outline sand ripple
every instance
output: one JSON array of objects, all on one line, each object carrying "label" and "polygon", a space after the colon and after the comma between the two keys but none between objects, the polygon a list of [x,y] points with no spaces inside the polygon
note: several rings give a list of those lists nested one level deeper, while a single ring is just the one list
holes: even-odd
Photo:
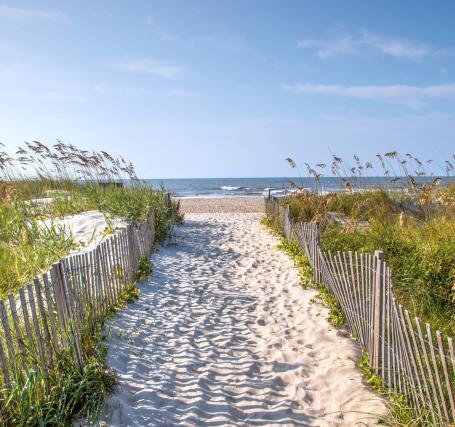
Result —
[{"label": "sand ripple", "polygon": [[384,403],[362,383],[361,376],[355,366],[359,354],[353,341],[339,336],[326,320],[326,310],[309,301],[315,296],[315,291],[303,291],[298,285],[298,276],[289,259],[275,249],[277,241],[258,224],[259,214],[189,214],[185,225],[176,229],[177,244],[162,248],[153,256],[154,272],[152,280],[141,285],[141,299],[119,313],[110,325],[108,362],[119,373],[120,383],[118,390],[110,399],[101,420],[109,425],[138,426],[149,425],[168,426],[293,425],[332,426],[373,425],[377,417],[370,415],[384,412]]}]

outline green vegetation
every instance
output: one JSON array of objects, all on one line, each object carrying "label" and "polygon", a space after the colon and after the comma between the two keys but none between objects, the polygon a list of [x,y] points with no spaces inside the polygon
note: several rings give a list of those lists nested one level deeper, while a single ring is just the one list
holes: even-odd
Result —
[{"label": "green vegetation", "polygon": [[434,191],[431,199],[426,199],[423,207],[419,202],[418,195],[413,195],[379,190],[356,193],[334,193],[322,196],[308,193],[287,200],[293,218],[302,221],[319,221],[321,226],[321,245],[325,251],[356,251],[373,253],[377,248],[384,251],[386,263],[392,268],[394,283],[394,291],[397,298],[410,312],[441,331],[453,336],[455,331],[455,207],[453,195],[455,184],[447,188]]},{"label": "green vegetation", "polygon": [[[32,369],[24,386],[20,386],[14,381],[11,390],[4,390],[0,392],[0,404],[2,408],[0,412],[0,419],[2,425],[39,426],[45,425],[70,426],[74,420],[83,417],[90,418],[97,415],[106,396],[114,389],[116,382],[115,375],[105,367],[104,362],[107,351],[106,347],[102,342],[98,342],[99,335],[92,338],[94,346],[88,349],[85,366],[82,371],[74,367],[75,363],[75,355],[69,352],[62,354],[54,368],[45,372],[40,368]],[[7,396],[2,402],[2,396]]]},{"label": "green vegetation", "polygon": [[[455,168],[452,159],[439,164],[431,160],[423,161],[409,153],[401,154],[396,151],[391,151],[384,154],[377,154],[374,162],[364,162],[355,154],[350,162],[332,154],[331,164],[319,163],[313,166],[305,163],[308,176],[313,178],[316,185],[317,193],[310,193],[301,185],[291,182],[291,186],[300,190],[297,196],[287,199],[293,219],[301,221],[319,221],[321,226],[321,247],[327,251],[355,251],[372,253],[376,250],[383,250],[387,264],[391,267],[394,281],[394,293],[399,303],[403,304],[412,314],[431,324],[435,328],[453,337],[455,330],[455,183],[440,188],[441,179],[434,175],[434,170],[441,169],[441,174],[453,179]],[[346,192],[317,195],[322,189],[321,181],[326,169],[330,169],[331,175],[339,179]],[[384,189],[368,189],[369,179],[378,176],[386,178]],[[295,160],[288,158],[286,162],[301,175]],[[430,164],[433,171],[427,170]]]},{"label": "green vegetation", "polygon": [[18,378],[13,382],[11,390],[5,389],[0,391],[0,424],[10,426],[41,426],[45,425],[56,426],[72,426],[75,419],[84,418],[92,421],[98,416],[105,399],[115,388],[117,381],[115,373],[106,367],[105,360],[107,353],[107,349],[102,332],[105,322],[128,303],[133,303],[138,299],[140,292],[137,286],[133,283],[128,285],[120,296],[119,301],[107,309],[105,319],[93,325],[91,329],[86,331],[81,341],[84,361],[84,366],[82,370],[76,368],[76,356],[73,350],[68,350],[61,354],[59,359],[53,368],[45,371],[38,366],[29,373],[27,380],[23,386],[18,386],[24,382]]},{"label": "green vegetation", "polygon": [[[136,178],[133,166],[122,158],[116,159],[105,152],[91,153],[60,143],[51,148],[37,142],[18,148],[18,158],[13,158],[0,151],[0,299],[28,282],[48,268],[53,263],[77,247],[71,239],[61,228],[55,226],[55,219],[89,210],[98,210],[105,214],[109,224],[114,217],[120,217],[135,225],[146,219],[150,205],[154,208],[156,217],[155,229],[157,242],[163,241],[172,223],[182,221],[178,203],[168,199],[164,189],[155,189],[141,184]],[[30,177],[20,171],[24,169],[29,169]],[[106,234],[113,231],[111,226],[106,230]]]},{"label": "green vegetation", "polygon": [[150,259],[148,257],[144,257],[139,260],[139,267],[137,272],[136,273],[136,281],[139,281],[150,276],[152,274],[153,266]]},{"label": "green vegetation", "polygon": [[262,220],[262,224],[268,228],[274,233],[280,236],[281,242],[277,245],[277,249],[281,250],[287,254],[293,261],[299,272],[300,280],[300,284],[304,290],[310,286],[315,288],[319,291],[318,300],[320,302],[329,309],[328,321],[335,326],[342,327],[345,323],[345,318],[343,313],[334,296],[323,286],[316,283],[313,278],[312,268],[308,259],[302,251],[297,243],[293,242],[289,242],[282,236],[281,231],[276,221],[271,218],[266,217]]},{"label": "green vegetation", "polygon": [[358,366],[365,380],[374,391],[388,398],[388,403],[389,415],[380,422],[393,427],[442,427],[448,425],[442,420],[441,420],[437,413],[421,407],[418,412],[411,406],[404,395],[398,394],[388,393],[383,381],[370,366],[367,353],[363,353],[359,362]]},{"label": "green vegetation", "polygon": [[0,208],[0,299],[10,292],[29,281],[75,247],[71,238],[65,235],[64,231],[58,229],[54,226],[39,227],[37,219],[26,215],[20,204],[1,203]]},{"label": "green vegetation", "polygon": [[[372,253],[376,250],[382,250],[393,274],[394,294],[399,302],[414,315],[446,334],[454,336],[455,328],[455,185],[449,181],[446,186],[439,186],[441,180],[425,172],[425,166],[433,161],[422,162],[409,154],[404,157],[395,151],[378,156],[383,174],[372,173],[373,165],[369,162],[364,164],[354,155],[355,166],[351,167],[338,157],[333,155],[332,174],[340,179],[346,191],[326,194],[322,190],[321,180],[322,172],[316,172],[317,168],[323,169],[328,165],[318,164],[314,168],[306,164],[308,175],[315,178],[317,193],[310,192],[302,186],[291,182],[291,186],[298,190],[293,196],[282,199],[281,203],[289,208],[291,218],[295,221],[316,221],[320,224],[322,249],[326,251],[355,251]],[[358,364],[365,379],[373,389],[387,397],[389,402],[389,414],[383,422],[388,425],[400,427],[435,426],[448,425],[432,408],[416,408],[402,395],[396,395],[388,391],[382,379],[369,366],[368,358],[365,353]],[[367,188],[362,185],[369,183],[366,178],[381,175],[387,178],[385,188]],[[445,172],[449,178],[455,170],[451,162],[445,161]],[[269,213],[268,222],[279,226],[280,219]],[[299,169],[292,159],[286,159],[291,167]]]},{"label": "green vegetation", "polygon": [[[119,216],[135,226],[148,218],[149,207],[153,207],[155,212],[155,235],[158,242],[164,240],[173,222],[179,223],[184,219],[179,211],[179,204],[167,197],[164,189],[155,189],[141,184],[136,177],[133,166],[122,158],[116,159],[105,152],[91,153],[60,143],[50,148],[38,142],[33,142],[17,150],[17,158],[0,151],[0,299],[4,298],[45,271],[55,262],[77,247],[70,236],[54,224],[56,219],[88,210],[98,210],[104,213],[109,225],[105,231],[106,236],[114,231],[111,219]],[[139,297],[139,289],[132,283],[125,288],[118,302],[106,309],[106,316],[100,321],[91,323],[83,328],[81,340],[84,369],[78,369],[77,359],[73,348],[63,351],[50,369],[42,370],[39,359],[27,361],[34,367],[25,378],[19,369],[9,388],[0,384],[0,424],[8,426],[22,425],[33,426],[71,426],[74,421],[83,417],[90,420],[97,416],[107,395],[115,388],[116,376],[104,365],[107,351],[102,332],[105,321],[125,304],[134,302]],[[139,269],[134,280],[139,280],[152,274],[152,266],[148,257],[139,261]]]},{"label": "green vegetation", "polygon": [[[350,250],[356,241],[360,243],[355,250],[365,250],[367,243],[371,244],[374,249],[374,243],[380,243],[381,234],[376,235],[377,239],[372,243],[364,241],[368,236],[368,229],[366,225],[359,227],[362,221],[370,221],[378,215],[381,209],[388,213],[397,202],[396,196],[381,190],[369,192],[348,194],[343,193],[320,196],[304,193],[298,196],[285,200],[291,209],[291,213],[294,217],[300,214],[303,221],[310,221],[315,217],[321,222],[322,244],[326,250]],[[366,382],[377,392],[385,396],[388,400],[389,415],[380,421],[386,425],[397,427],[442,426],[446,425],[435,412],[423,408],[416,414],[415,410],[403,395],[398,395],[388,392],[382,380],[369,365],[367,353],[363,353],[359,363],[359,367]],[[287,253],[293,260],[300,273],[301,285],[305,288],[309,286],[316,287],[319,292],[318,298],[330,311],[328,319],[330,323],[341,328],[345,323],[345,317],[335,298],[326,288],[315,283],[312,276],[312,270],[308,259],[304,254],[297,243],[287,241],[282,235],[278,219],[269,216],[262,220],[263,224],[280,236],[282,240],[277,248]],[[354,221],[341,224],[333,224],[328,221],[326,213],[332,210],[345,213],[347,218]],[[452,186],[437,193],[439,197],[445,198],[444,193],[454,191]],[[413,231],[419,227],[424,227],[428,221],[423,220],[419,223],[414,223]],[[455,258],[450,258],[451,262],[453,267]],[[439,230],[433,230],[435,235]],[[452,323],[448,328],[454,328]],[[391,220],[395,214],[390,215]],[[406,234],[406,229],[401,232]]]}]

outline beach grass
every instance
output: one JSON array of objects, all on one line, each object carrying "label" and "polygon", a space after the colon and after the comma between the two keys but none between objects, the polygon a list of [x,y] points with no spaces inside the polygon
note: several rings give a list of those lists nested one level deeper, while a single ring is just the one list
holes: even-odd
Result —
[{"label": "beach grass", "polygon": [[[83,419],[89,422],[96,419],[103,407],[106,397],[113,392],[117,384],[117,378],[115,372],[108,367],[105,362],[108,349],[105,341],[106,337],[104,330],[106,321],[127,304],[134,303],[141,293],[135,283],[131,283],[124,290],[116,303],[108,308],[104,318],[97,322],[92,324],[90,329],[86,330],[81,339],[84,364],[82,369],[76,368],[76,355],[73,348],[61,352],[55,365],[50,368],[42,369],[39,364],[29,372],[28,377],[24,383],[21,377],[13,380],[9,388],[0,389],[0,424],[10,426],[41,426],[45,425],[58,426],[72,426],[76,420]],[[149,263],[142,261],[143,268],[140,277],[142,279],[151,273],[151,267]]]},{"label": "beach grass", "polygon": [[397,298],[412,314],[431,324],[434,328],[453,336],[455,332],[455,213],[452,196],[455,185],[434,191],[431,207],[422,208],[412,195],[377,190],[351,194],[337,193],[326,195],[304,194],[288,200],[291,214],[295,219],[302,221],[319,221],[321,228],[321,246],[326,251],[354,251],[372,253],[378,249],[384,252],[386,261],[393,271],[394,291]]},{"label": "beach grass", "polygon": [[[150,206],[155,210],[155,234],[158,242],[163,241],[172,223],[182,221],[178,202],[169,199],[164,188],[154,188],[144,185],[137,179],[133,165],[122,158],[117,159],[105,152],[97,153],[89,153],[73,146],[60,143],[50,148],[38,141],[18,148],[16,156],[11,156],[4,152],[0,153],[0,298],[28,282],[51,266],[53,263],[77,248],[70,235],[54,223],[57,219],[91,210],[98,210],[104,214],[109,224],[116,216],[129,223],[136,225],[145,220]],[[113,232],[111,226],[105,233]]]},{"label": "beach grass", "polygon": [[[376,250],[382,250],[393,275],[394,293],[397,299],[410,313],[444,333],[454,337],[455,331],[455,188],[453,159],[437,163],[432,160],[421,160],[409,153],[403,155],[395,150],[382,154],[377,154],[375,161],[364,162],[355,154],[349,162],[334,154],[330,163],[319,163],[313,166],[305,163],[307,176],[314,179],[317,192],[306,191],[298,182],[289,182],[296,190],[295,197],[285,198],[293,219],[306,222],[315,221],[320,223],[322,248],[326,251],[354,251],[372,253]],[[326,169],[331,170],[331,175],[339,179],[340,185],[345,191],[327,193],[322,191],[321,180]],[[386,179],[384,188],[364,188],[365,178],[381,176]],[[440,174],[446,176],[446,185],[441,185],[441,179],[433,173],[439,168]],[[296,161],[287,158],[289,165],[301,175]]]},{"label": "beach grass", "polygon": [[[132,164],[121,158],[117,159],[105,152],[90,153],[60,142],[52,148],[38,142],[34,142],[18,149],[15,157],[0,151],[0,298],[4,298],[46,271],[52,264],[79,247],[75,243],[72,237],[55,223],[57,219],[91,210],[98,210],[104,214],[109,225],[106,234],[113,233],[112,220],[118,217],[130,224],[137,225],[148,217],[150,206],[155,210],[155,240],[159,242],[164,240],[172,224],[183,220],[178,203],[170,199],[164,188],[153,188],[143,185],[137,178]],[[104,365],[107,350],[102,333],[105,320],[125,304],[133,302],[139,295],[138,289],[133,282],[125,290],[116,304],[106,310],[106,316],[86,330],[81,338],[84,367],[78,370],[74,349],[62,351],[54,365],[48,369],[41,369],[39,361],[30,361],[33,367],[24,382],[23,373],[17,372],[18,378],[13,378],[10,386],[0,390],[0,424],[5,425],[23,425],[38,426],[47,425],[70,426],[77,418],[93,419],[99,412],[106,397],[116,385],[115,375]],[[152,268],[150,259],[141,259],[135,279],[139,280],[151,274]]]},{"label": "beach grass", "polygon": [[[434,411],[425,408],[421,408],[417,411],[408,401],[404,395],[400,394],[390,393],[382,377],[376,374],[375,370],[371,368],[367,354],[363,349],[362,354],[358,363],[358,367],[366,383],[376,392],[387,399],[387,404],[388,414],[382,417],[379,421],[380,425],[385,425],[393,427],[426,427],[433,426],[442,427],[447,425],[443,419]],[[316,289],[318,293],[317,297],[312,301],[320,303],[329,310],[327,320],[333,325],[338,328],[343,328],[346,322],[345,316],[335,297],[324,286],[320,285],[314,281],[310,262],[298,244],[294,242],[290,242],[283,236],[279,222],[276,218],[268,217],[264,217],[261,222],[271,232],[280,238],[280,242],[277,246],[277,249],[283,251],[293,260],[294,264],[298,270],[300,278],[300,283],[303,289],[310,287]],[[345,199],[342,204],[346,205]],[[369,196],[364,194],[363,198]]]},{"label": "beach grass", "polygon": [[[172,223],[182,221],[178,205],[172,201],[170,206],[165,205],[166,194],[164,190],[137,185],[103,188],[95,184],[68,184],[64,186],[60,183],[59,188],[65,188],[71,197],[58,196],[51,203],[31,209],[23,198],[33,196],[38,199],[49,185],[49,182],[40,183],[33,180],[28,183],[40,192],[32,193],[24,182],[19,183],[23,193],[17,192],[14,200],[1,202],[0,207],[0,298],[28,282],[51,266],[55,262],[77,248],[71,236],[52,221],[56,219],[90,210],[97,210],[104,213],[108,222],[115,217],[119,217],[132,224],[137,224],[145,219],[150,206],[154,207],[156,220],[155,225],[156,238],[158,242],[163,241]],[[15,182],[7,184],[14,188]]]}]

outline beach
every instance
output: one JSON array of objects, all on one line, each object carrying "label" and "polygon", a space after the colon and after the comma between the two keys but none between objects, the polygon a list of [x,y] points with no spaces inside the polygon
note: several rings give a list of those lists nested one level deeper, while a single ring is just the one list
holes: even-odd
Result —
[{"label": "beach", "polygon": [[71,237],[76,246],[71,253],[76,253],[82,251],[89,251],[93,249],[109,235],[115,231],[126,227],[126,221],[119,218],[106,218],[106,215],[98,211],[87,211],[73,215],[66,216],[59,219],[47,219],[39,222],[39,226],[43,228],[49,228],[53,226],[58,230],[62,230],[69,239]]},{"label": "beach", "polygon": [[217,198],[181,198],[180,200],[182,212],[186,214],[195,213],[245,213],[264,212],[264,197],[219,197]]},{"label": "beach", "polygon": [[301,289],[298,273],[291,260],[276,248],[279,240],[260,224],[262,200],[238,199],[182,199],[182,206],[185,216],[185,224],[174,229],[167,245],[159,248],[152,258],[154,269],[151,279],[138,284],[141,291],[139,300],[123,309],[109,322],[106,330],[108,349],[108,364],[118,374],[119,384],[115,393],[109,398],[100,421],[101,425],[276,425],[335,426],[374,425],[387,410],[384,401],[369,389],[357,367],[361,352],[355,341],[326,322],[328,310],[315,301],[318,291]]}]

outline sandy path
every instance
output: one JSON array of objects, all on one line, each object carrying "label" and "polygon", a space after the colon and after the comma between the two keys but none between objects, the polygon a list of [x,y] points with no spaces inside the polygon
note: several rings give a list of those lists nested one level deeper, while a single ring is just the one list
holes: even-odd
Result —
[{"label": "sandy path", "polygon": [[258,222],[259,214],[191,214],[186,217],[187,223],[176,230],[178,244],[165,247],[153,256],[154,272],[151,282],[142,284],[140,300],[119,313],[111,325],[108,362],[119,373],[120,385],[101,419],[111,425],[183,425],[187,426],[270,425],[352,426],[374,424],[372,414],[384,412],[384,403],[362,383],[361,376],[355,365],[359,355],[354,342],[339,335],[326,321],[326,310],[309,301],[315,296],[315,291],[304,291],[298,285],[298,276],[289,259],[275,248],[277,241]]},{"label": "sandy path", "polygon": [[224,198],[184,198],[180,199],[181,209],[185,214],[194,213],[220,213],[225,212],[234,213],[243,213],[264,212],[264,197],[234,197],[228,198],[222,197]]}]

